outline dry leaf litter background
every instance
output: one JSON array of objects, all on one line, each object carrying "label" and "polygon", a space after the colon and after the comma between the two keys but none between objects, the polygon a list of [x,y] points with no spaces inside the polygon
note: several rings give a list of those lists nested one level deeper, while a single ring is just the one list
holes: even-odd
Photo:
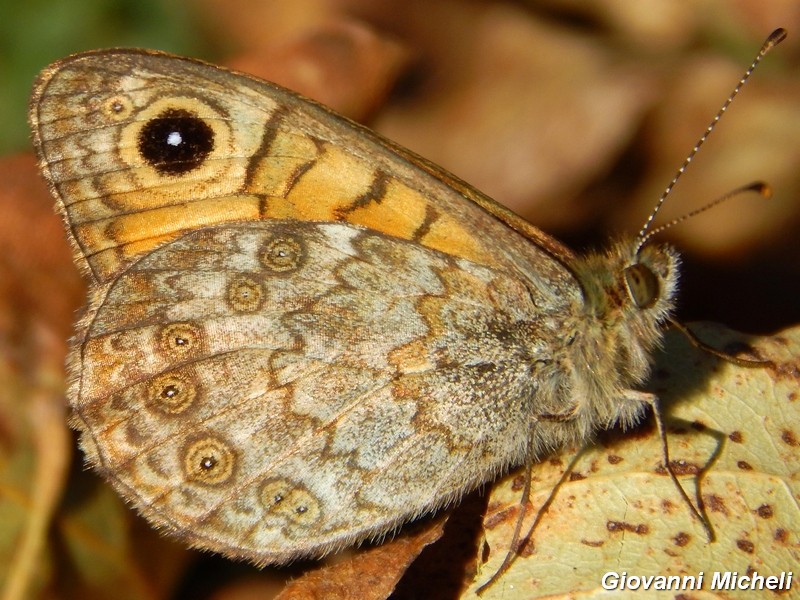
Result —
[{"label": "dry leaf litter background", "polygon": [[[742,184],[764,179],[776,189],[773,200],[743,197],[668,232],[686,258],[681,309],[684,318],[714,320],[748,332],[772,333],[798,323],[798,255],[800,132],[800,5],[787,1],[618,3],[551,0],[540,2],[310,0],[265,2],[205,0],[189,5],[183,27],[208,42],[205,57],[270,78],[326,102],[449,169],[578,249],[604,241],[612,232],[636,232],[668,180],[769,31],[782,25],[791,37],[768,57],[678,188],[662,219],[679,215]],[[50,200],[29,153],[0,161],[0,302],[0,589],[6,598],[215,598],[359,598],[470,595],[470,581],[484,582],[505,553],[521,493],[512,474],[489,495],[472,494],[445,524],[441,517],[407,528],[390,544],[348,551],[323,562],[261,572],[184,549],[152,531],[91,473],[86,473],[65,420],[62,365],[66,338],[84,293]],[[777,362],[774,370],[742,370],[695,351],[681,336],[670,335],[652,381],[668,412],[672,458],[688,461],[683,484],[694,493],[692,470],[711,464],[700,489],[720,540],[709,546],[659,466],[660,452],[651,422],[626,435],[604,434],[579,460],[520,560],[486,597],[526,597],[575,593],[592,598],[604,570],[670,574],[723,568],[772,572],[798,565],[798,455],[798,332],[788,329],[773,337],[747,338],[710,324],[702,329],[704,339],[721,347],[740,339]],[[540,505],[572,456],[569,451],[536,467],[530,514]],[[138,39],[107,27],[102,43],[116,45]],[[87,47],[61,45],[28,75],[64,54]],[[173,51],[177,37],[166,35],[146,44]],[[2,65],[13,62],[15,47],[5,47]],[[487,509],[486,540],[480,522]],[[24,106],[12,120],[25,120]]]}]

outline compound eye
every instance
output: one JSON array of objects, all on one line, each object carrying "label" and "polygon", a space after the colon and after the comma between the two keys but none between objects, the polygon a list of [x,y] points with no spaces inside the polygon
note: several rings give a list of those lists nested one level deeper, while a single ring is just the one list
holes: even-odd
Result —
[{"label": "compound eye", "polygon": [[628,293],[635,305],[639,308],[644,309],[652,307],[658,299],[660,293],[658,277],[645,265],[638,263],[624,268],[624,273],[625,281]]}]

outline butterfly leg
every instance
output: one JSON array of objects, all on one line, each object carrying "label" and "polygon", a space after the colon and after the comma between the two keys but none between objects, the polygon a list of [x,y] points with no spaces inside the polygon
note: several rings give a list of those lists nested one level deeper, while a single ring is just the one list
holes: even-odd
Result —
[{"label": "butterfly leg", "polygon": [[530,459],[526,466],[525,477],[516,524],[508,550],[502,563],[490,578],[477,589],[476,593],[480,595],[500,578],[510,566],[516,557],[521,546],[529,542],[535,530],[556,497],[557,492],[573,471],[578,460],[587,446],[583,446],[575,455],[559,479],[553,487],[544,503],[538,509],[533,522],[525,535],[521,535],[522,527],[527,511],[527,505],[529,499],[534,461]]},{"label": "butterfly leg", "polygon": [[539,420],[555,422],[565,422],[575,418],[579,409],[578,403],[574,404],[566,411],[558,413],[543,413],[538,415]]},{"label": "butterfly leg", "polygon": [[[713,529],[707,517],[690,498],[672,469],[666,432],[657,396],[651,393],[629,389],[622,398],[626,401],[648,404],[652,409],[659,437],[661,442],[663,461],[666,470],[682,498],[689,507],[693,516],[699,520],[706,532],[709,542],[713,542],[716,538]],[[698,505],[702,504],[698,497]]]}]

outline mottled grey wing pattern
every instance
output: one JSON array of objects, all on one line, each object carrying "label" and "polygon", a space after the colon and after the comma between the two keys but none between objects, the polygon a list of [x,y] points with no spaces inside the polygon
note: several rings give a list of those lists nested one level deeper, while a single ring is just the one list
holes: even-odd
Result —
[{"label": "mottled grey wing pattern", "polygon": [[86,329],[76,411],[90,458],[151,519],[204,546],[264,562],[287,560],[299,554],[316,554],[380,532],[454,498],[524,456],[537,381],[532,366],[548,357],[539,328],[549,326],[524,283],[506,274],[352,225],[274,221],[199,229],[143,257],[94,299]]}]

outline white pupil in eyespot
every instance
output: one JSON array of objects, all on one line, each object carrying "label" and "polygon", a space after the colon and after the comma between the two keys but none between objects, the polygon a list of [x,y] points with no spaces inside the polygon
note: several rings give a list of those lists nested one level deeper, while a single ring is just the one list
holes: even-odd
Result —
[{"label": "white pupil in eyespot", "polygon": [[169,133],[166,140],[168,145],[175,147],[180,146],[183,142],[180,132],[174,131]]}]

